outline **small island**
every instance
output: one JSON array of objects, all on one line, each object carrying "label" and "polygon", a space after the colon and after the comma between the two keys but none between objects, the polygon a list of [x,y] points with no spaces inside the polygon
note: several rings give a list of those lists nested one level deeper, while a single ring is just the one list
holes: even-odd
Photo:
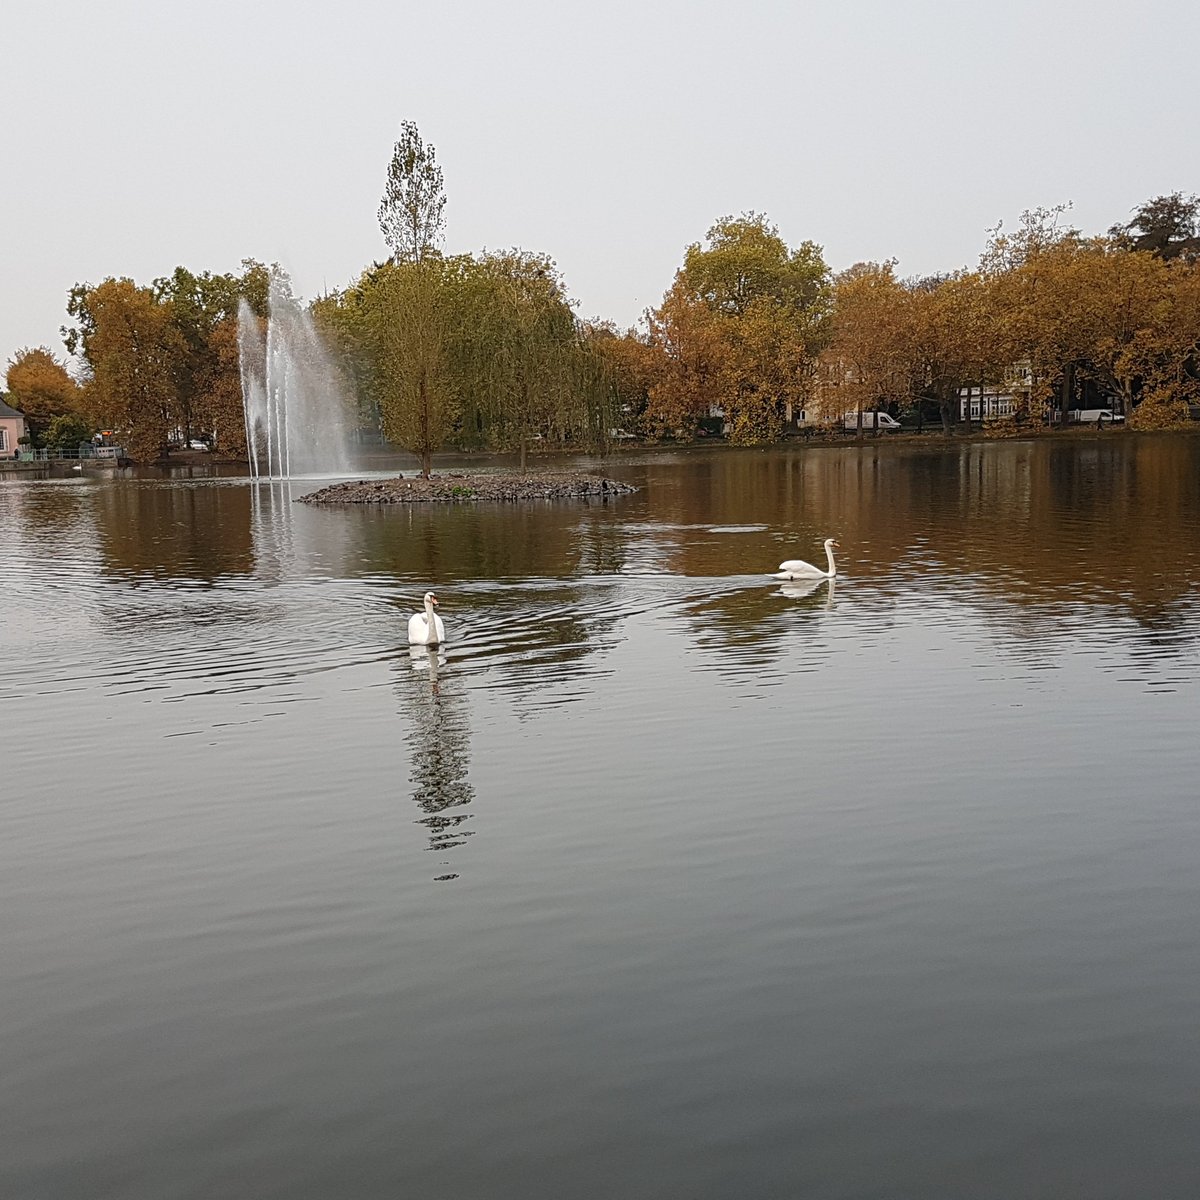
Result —
[{"label": "small island", "polygon": [[400,476],[388,479],[347,481],[328,486],[298,498],[304,503],[333,505],[354,504],[401,504],[434,502],[556,500],[569,500],[627,494],[637,490],[632,485],[609,478],[574,472],[532,472],[526,474],[490,473],[447,473],[430,476]]}]

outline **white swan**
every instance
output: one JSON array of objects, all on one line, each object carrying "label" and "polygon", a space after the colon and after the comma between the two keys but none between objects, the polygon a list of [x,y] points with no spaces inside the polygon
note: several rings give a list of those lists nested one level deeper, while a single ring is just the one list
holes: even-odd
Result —
[{"label": "white swan", "polygon": [[445,641],[445,627],[440,617],[433,611],[438,602],[434,593],[426,592],[424,596],[424,611],[416,613],[410,616],[408,628],[408,640],[410,644],[439,645]]},{"label": "white swan", "polygon": [[832,548],[838,545],[837,541],[830,537],[824,541],[828,564],[828,570],[823,570],[803,560],[787,560],[780,564],[776,578],[788,580],[800,578],[823,578],[832,579],[836,577],[836,566]]}]

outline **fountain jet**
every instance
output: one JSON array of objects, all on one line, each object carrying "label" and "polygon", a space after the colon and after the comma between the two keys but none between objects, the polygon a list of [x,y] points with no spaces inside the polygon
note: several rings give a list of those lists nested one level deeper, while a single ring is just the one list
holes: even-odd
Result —
[{"label": "fountain jet", "polygon": [[266,331],[244,298],[239,304],[239,356],[248,454],[251,479],[346,474],[350,470],[346,408],[336,374],[310,317],[293,299],[286,277],[276,274],[270,282]]}]

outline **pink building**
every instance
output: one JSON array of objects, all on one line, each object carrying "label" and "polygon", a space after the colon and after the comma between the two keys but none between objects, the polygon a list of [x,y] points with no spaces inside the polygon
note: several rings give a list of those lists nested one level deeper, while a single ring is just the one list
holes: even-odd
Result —
[{"label": "pink building", "polygon": [[13,458],[17,455],[20,439],[26,435],[27,427],[24,415],[0,399],[0,458]]}]

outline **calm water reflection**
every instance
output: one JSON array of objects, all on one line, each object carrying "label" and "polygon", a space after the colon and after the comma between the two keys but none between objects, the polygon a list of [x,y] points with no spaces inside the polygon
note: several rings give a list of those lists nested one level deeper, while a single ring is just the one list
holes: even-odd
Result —
[{"label": "calm water reflection", "polygon": [[[1102,437],[1073,443],[630,456],[610,466],[641,490],[610,504],[321,511],[291,502],[303,489],[219,479],[0,481],[1,915],[5,961],[0,1113],[7,1135],[0,1190],[16,1197],[263,1198],[439,1196],[886,1197],[1191,1195],[1200,1184],[1194,1113],[1200,1070],[1194,1011],[1200,974],[1197,775],[1200,443],[1190,438]],[[843,545],[837,584],[782,584],[767,575],[785,557],[815,558],[830,533]],[[451,637],[441,655],[405,646],[406,618],[434,585]]]}]

